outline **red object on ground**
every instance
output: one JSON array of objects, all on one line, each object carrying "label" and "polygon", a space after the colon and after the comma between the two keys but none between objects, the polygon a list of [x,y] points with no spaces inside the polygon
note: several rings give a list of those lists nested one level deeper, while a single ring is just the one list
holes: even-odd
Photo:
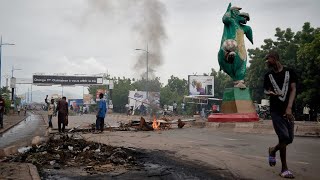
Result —
[{"label": "red object on ground", "polygon": [[222,113],[217,113],[209,115],[208,120],[208,122],[250,122],[259,121],[259,118],[257,114],[255,113],[232,113],[228,114]]}]

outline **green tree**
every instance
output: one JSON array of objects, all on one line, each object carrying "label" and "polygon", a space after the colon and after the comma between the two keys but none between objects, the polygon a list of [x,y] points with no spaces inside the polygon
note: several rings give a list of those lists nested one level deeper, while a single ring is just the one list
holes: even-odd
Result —
[{"label": "green tree", "polygon": [[267,71],[264,58],[267,53],[271,50],[275,50],[279,52],[282,64],[295,70],[298,76],[297,92],[298,94],[296,102],[297,107],[300,111],[306,102],[315,108],[319,107],[319,103],[312,100],[319,96],[319,92],[315,90],[320,87],[316,86],[319,82],[317,72],[319,68],[317,58],[320,54],[318,49],[318,36],[320,29],[311,27],[310,23],[306,22],[302,27],[302,30],[295,33],[289,28],[282,30],[276,27],[275,40],[269,39],[265,39],[261,48],[251,49],[248,50],[251,64],[248,70],[246,81],[252,92],[253,99],[259,101],[263,98],[265,98],[263,91],[263,81],[264,75]]},{"label": "green tree", "polygon": [[179,79],[178,77],[174,77],[173,75],[172,75],[169,80],[168,78],[168,83],[167,85],[172,92],[178,92],[176,93],[180,96],[183,96],[188,94],[188,81],[184,79]]},{"label": "green tree", "polygon": [[172,105],[175,100],[178,104],[182,103],[183,99],[185,95],[188,95],[188,84],[187,80],[183,79],[181,79],[172,75],[168,81],[167,85],[162,88],[160,92],[161,98],[160,97],[160,102],[161,106],[166,105],[164,104],[171,105]]},{"label": "green tree", "polygon": [[320,66],[320,33],[318,32],[315,36],[315,38],[309,43],[305,43],[299,48],[298,55],[298,66],[300,66],[301,70],[301,77],[302,81],[300,83],[303,88],[303,91],[299,94],[298,95],[298,100],[302,102],[304,104],[309,104],[311,108],[316,110],[316,112],[318,112],[320,103],[319,104],[320,94],[320,72],[319,74]]},{"label": "green tree", "polygon": [[129,91],[134,90],[133,86],[131,83],[131,79],[123,77],[124,78],[118,78],[116,81],[114,78],[114,88],[112,91],[112,97],[111,97],[114,109],[114,111],[119,112],[124,112],[125,105],[128,103],[128,99]]},{"label": "green tree", "polygon": [[139,91],[145,91],[147,87],[148,91],[153,92],[160,92],[160,90],[162,86],[161,81],[160,83],[160,79],[159,77],[155,77],[157,78],[153,79],[146,81],[147,80],[143,78],[140,80],[135,81],[132,85],[134,89],[137,89]]},{"label": "green tree", "polygon": [[216,72],[212,67],[210,76],[214,76],[214,96],[217,98],[223,98],[223,93],[225,89],[225,88],[232,87],[233,87],[233,82],[231,78],[225,73],[222,71],[220,71]]},{"label": "green tree", "polygon": [[5,112],[8,113],[11,106],[11,102],[10,98],[11,92],[8,87],[2,87],[1,89],[0,87],[0,92],[2,96],[5,101]]}]

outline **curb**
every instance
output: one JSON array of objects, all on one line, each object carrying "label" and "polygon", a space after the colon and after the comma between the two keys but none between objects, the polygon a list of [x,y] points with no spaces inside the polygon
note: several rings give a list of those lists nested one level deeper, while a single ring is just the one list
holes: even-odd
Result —
[{"label": "curb", "polygon": [[36,166],[30,163],[26,163],[10,162],[3,162],[1,169],[0,179],[16,179],[35,180],[41,180],[40,176],[37,170]]},{"label": "curb", "polygon": [[[234,132],[243,133],[264,134],[275,134],[272,123],[266,123],[266,124],[259,122],[238,122],[230,123],[210,122],[193,122],[192,125],[197,127],[204,128],[209,128],[217,130],[228,130]],[[297,124],[296,122],[295,126],[294,131],[295,136],[308,137],[320,137],[320,125],[305,125]]]},{"label": "curb", "polygon": [[35,180],[41,180],[40,176],[36,167],[36,166],[30,163],[27,164],[29,168],[29,172],[32,179]]},{"label": "curb", "polygon": [[0,135],[1,135],[9,130],[18,124],[26,119],[29,115],[26,116],[21,120],[9,126],[8,127],[8,128],[1,132],[0,131]]}]

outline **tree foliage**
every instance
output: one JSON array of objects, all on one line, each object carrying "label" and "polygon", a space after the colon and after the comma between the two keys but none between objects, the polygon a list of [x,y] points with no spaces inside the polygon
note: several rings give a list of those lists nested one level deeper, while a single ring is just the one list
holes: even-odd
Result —
[{"label": "tree foliage", "polygon": [[319,28],[315,28],[311,27],[310,23],[306,22],[303,26],[301,31],[294,33],[289,27],[285,30],[276,27],[275,40],[269,39],[265,39],[261,48],[251,49],[248,50],[251,65],[248,69],[246,80],[249,87],[251,87],[253,99],[259,101],[263,98],[265,98],[263,91],[263,82],[264,74],[268,71],[266,67],[264,58],[270,50],[275,50],[279,52],[282,64],[295,70],[298,76],[297,93],[297,106],[299,109],[306,104],[310,105],[312,109],[319,109],[319,103],[314,99],[319,98],[319,87],[320,81],[318,72],[320,67],[319,58],[320,55],[319,50]]},{"label": "tree foliage", "polygon": [[233,87],[233,82],[232,80],[227,74],[222,71],[220,71],[216,72],[215,69],[212,68],[211,71],[212,71],[210,75],[210,76],[214,76],[214,96],[217,98],[223,98],[223,95],[224,89],[229,87]]}]

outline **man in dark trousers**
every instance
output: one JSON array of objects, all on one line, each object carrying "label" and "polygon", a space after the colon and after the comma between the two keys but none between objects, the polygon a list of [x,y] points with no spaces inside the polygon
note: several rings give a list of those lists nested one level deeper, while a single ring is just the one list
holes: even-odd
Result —
[{"label": "man in dark trousers", "polygon": [[100,93],[99,96],[100,100],[98,104],[98,111],[96,117],[97,118],[96,121],[96,131],[98,131],[103,132],[104,124],[104,120],[106,115],[107,109],[106,102],[103,98],[103,93]]},{"label": "man in dark trousers", "polygon": [[280,176],[284,178],[294,178],[294,176],[287,166],[286,157],[286,150],[287,146],[293,142],[294,132],[294,117],[292,113],[292,108],[296,94],[296,90],[297,76],[293,70],[285,67],[280,63],[279,53],[272,51],[266,56],[266,62],[268,66],[271,70],[265,75],[264,80],[264,90],[265,94],[270,96],[270,110],[274,129],[279,139],[279,143],[275,146],[269,148],[269,166],[276,166],[276,153],[279,149],[280,153],[280,157],[282,165]]},{"label": "man in dark trousers", "polygon": [[[58,111],[58,127],[59,133],[62,132],[64,132],[65,128],[66,124],[67,126],[68,114],[68,103],[66,101],[66,97],[62,97],[62,99],[58,102],[56,110],[57,113]],[[61,123],[62,125],[62,130],[61,127]]]},{"label": "man in dark trousers", "polygon": [[3,128],[3,117],[5,110],[5,101],[2,96],[1,94],[0,96],[0,128]]}]

